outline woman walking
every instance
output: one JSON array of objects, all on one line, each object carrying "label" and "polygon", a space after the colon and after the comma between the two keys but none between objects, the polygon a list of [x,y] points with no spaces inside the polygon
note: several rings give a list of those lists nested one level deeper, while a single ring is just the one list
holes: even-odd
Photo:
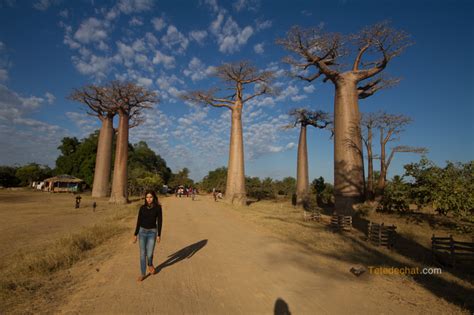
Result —
[{"label": "woman walking", "polygon": [[162,221],[162,208],[154,191],[147,191],[145,194],[145,203],[140,207],[134,237],[134,244],[137,240],[137,236],[138,234],[140,253],[140,260],[141,274],[138,278],[138,281],[145,280],[147,267],[150,274],[155,274],[155,269],[153,265],[153,255],[155,244],[155,239],[159,244],[161,235]]}]

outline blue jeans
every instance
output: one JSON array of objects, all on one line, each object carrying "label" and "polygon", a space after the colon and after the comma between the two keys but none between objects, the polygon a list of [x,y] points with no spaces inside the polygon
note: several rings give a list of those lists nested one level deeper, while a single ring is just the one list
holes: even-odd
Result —
[{"label": "blue jeans", "polygon": [[146,271],[147,261],[148,259],[148,266],[153,266],[153,255],[156,239],[157,233],[156,229],[147,229],[140,227],[139,232],[139,236],[140,258],[140,264],[142,277],[146,275]]}]

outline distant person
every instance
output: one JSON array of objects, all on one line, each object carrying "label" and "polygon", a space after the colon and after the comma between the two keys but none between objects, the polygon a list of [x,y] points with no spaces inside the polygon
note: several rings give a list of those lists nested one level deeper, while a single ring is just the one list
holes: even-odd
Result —
[{"label": "distant person", "polygon": [[192,200],[194,201],[196,196],[197,190],[196,188],[192,188]]},{"label": "distant person", "polygon": [[155,241],[159,243],[161,239],[162,217],[162,208],[154,191],[147,191],[145,194],[145,203],[141,206],[139,210],[133,242],[136,243],[138,234],[140,253],[140,262],[141,274],[138,278],[138,281],[143,281],[146,276],[147,267],[150,274],[155,274],[155,269],[153,265],[153,256],[155,245]]}]

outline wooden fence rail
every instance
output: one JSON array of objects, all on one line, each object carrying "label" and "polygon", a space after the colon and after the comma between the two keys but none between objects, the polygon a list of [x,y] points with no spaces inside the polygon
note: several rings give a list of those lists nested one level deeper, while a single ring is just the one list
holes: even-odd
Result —
[{"label": "wooden fence rail", "polygon": [[396,238],[396,226],[393,225],[389,226],[384,225],[384,223],[380,224],[369,222],[368,229],[368,234],[367,236],[369,241],[373,244],[377,246],[384,246],[388,248],[393,248]]},{"label": "wooden fence rail", "polygon": [[335,229],[335,230],[350,231],[352,228],[352,216],[347,216],[335,214],[333,214],[331,218],[331,227]]},{"label": "wooden fence rail", "polygon": [[433,234],[432,239],[432,250],[433,258],[443,261],[447,261],[451,266],[455,267],[456,264],[460,262],[467,262],[474,263],[474,242],[467,242],[455,241],[451,235],[448,237],[437,237]]},{"label": "wooden fence rail", "polygon": [[304,210],[303,215],[304,222],[305,221],[316,221],[320,222],[321,220],[321,213],[318,211],[308,211]]}]

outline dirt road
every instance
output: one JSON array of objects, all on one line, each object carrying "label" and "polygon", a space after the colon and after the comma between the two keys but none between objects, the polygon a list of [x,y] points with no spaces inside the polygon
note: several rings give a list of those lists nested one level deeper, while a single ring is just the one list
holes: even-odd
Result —
[{"label": "dirt road", "polygon": [[84,279],[69,296],[66,303],[57,312],[65,314],[273,314],[369,314],[458,313],[460,309],[439,299],[411,282],[387,277],[364,275],[358,278],[349,272],[351,265],[339,262],[307,252],[300,246],[284,242],[275,235],[242,219],[239,214],[220,204],[205,198],[195,201],[171,197],[163,199],[164,217],[162,241],[157,247],[154,260],[159,272],[140,283],[136,281],[139,271],[138,245],[131,242],[134,226],[130,225],[130,233],[114,241],[114,255],[81,275]]}]

